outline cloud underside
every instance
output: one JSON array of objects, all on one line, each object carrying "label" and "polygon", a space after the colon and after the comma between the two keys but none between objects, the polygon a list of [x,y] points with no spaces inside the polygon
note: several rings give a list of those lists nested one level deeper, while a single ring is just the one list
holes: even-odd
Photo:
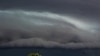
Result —
[{"label": "cloud underside", "polygon": [[33,12],[18,10],[20,11],[10,11],[8,10],[4,11],[0,10],[0,46],[11,47],[21,47],[25,46],[27,47],[32,46],[30,47],[34,46],[47,47],[56,47],[73,48],[100,48],[99,43],[99,34],[92,33],[84,30],[79,27],[79,29],[76,25],[78,21],[76,19],[76,22],[73,18],[65,16],[58,14],[56,14],[48,12],[39,12],[33,11]]},{"label": "cloud underside", "polygon": [[54,41],[49,41],[48,39],[48,41],[41,38],[36,38],[38,37],[35,38],[23,39],[12,41],[7,43],[1,44],[1,47],[42,47],[51,48],[55,47],[68,48],[99,48],[100,47],[99,42],[83,42],[85,43],[79,42],[78,43],[70,42],[66,43],[68,42],[64,43],[62,43]]}]

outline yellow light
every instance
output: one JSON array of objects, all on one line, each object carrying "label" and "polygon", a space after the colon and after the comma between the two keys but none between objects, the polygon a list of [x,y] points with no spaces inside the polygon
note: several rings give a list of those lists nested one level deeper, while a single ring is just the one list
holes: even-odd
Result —
[{"label": "yellow light", "polygon": [[38,53],[29,53],[28,56],[43,56]]}]

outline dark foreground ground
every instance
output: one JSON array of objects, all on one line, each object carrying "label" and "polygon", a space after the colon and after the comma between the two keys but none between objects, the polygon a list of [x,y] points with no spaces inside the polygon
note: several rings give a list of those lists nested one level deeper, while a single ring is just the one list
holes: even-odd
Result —
[{"label": "dark foreground ground", "polygon": [[98,48],[91,49],[87,48],[81,49],[71,49],[57,48],[49,48],[35,47],[17,47],[11,48],[7,47],[9,48],[0,48],[0,56],[28,56],[29,53],[39,52],[42,56],[100,56],[100,49]]}]

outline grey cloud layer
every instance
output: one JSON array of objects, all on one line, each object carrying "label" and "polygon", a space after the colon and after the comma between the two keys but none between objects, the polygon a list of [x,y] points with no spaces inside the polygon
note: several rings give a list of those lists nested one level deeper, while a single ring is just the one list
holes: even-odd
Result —
[{"label": "grey cloud layer", "polygon": [[32,11],[34,12],[19,10],[15,11],[11,11],[7,10],[3,11],[1,9],[0,14],[0,28],[1,26],[0,31],[0,46],[20,46],[18,47],[23,46],[35,46],[52,47],[56,47],[54,46],[69,48],[76,48],[93,47],[100,47],[98,44],[99,44],[99,32],[98,34],[96,33],[92,33],[81,29],[76,26],[76,22],[79,22],[77,21],[76,21],[70,17],[58,14],[56,14],[48,12],[40,12]]},{"label": "grey cloud layer", "polygon": [[7,1],[3,0],[0,0],[0,9],[4,10],[7,9],[13,9],[18,10],[18,9],[35,11],[44,11],[53,12],[59,14],[57,13],[62,14],[69,15],[73,17],[75,17],[79,20],[81,20],[90,24],[90,25],[94,25],[91,29],[95,28],[98,32],[98,29],[100,29],[99,23],[100,25],[100,18],[99,20],[100,16],[99,17],[100,13],[100,8],[99,4],[100,6],[100,1],[98,0],[11,0]]},{"label": "grey cloud layer", "polygon": [[88,15],[86,16],[96,15],[94,16],[98,15],[98,17],[100,13],[100,9],[99,11],[100,7],[99,4],[100,6],[100,1],[98,0],[11,0],[7,1],[1,0],[1,4],[0,2],[1,6],[0,5],[1,9],[3,8],[14,9],[12,8],[18,9],[22,8],[27,9],[28,7],[28,10],[40,10],[49,11],[62,12],[66,14],[70,14],[71,13],[76,14],[80,14],[84,16]]}]

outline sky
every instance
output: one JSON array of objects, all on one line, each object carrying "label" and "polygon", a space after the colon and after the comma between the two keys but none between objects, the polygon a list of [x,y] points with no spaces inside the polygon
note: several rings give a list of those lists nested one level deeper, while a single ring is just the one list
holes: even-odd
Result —
[{"label": "sky", "polygon": [[0,0],[0,41],[0,46],[38,46],[49,47],[53,47],[58,46],[56,47],[73,48],[83,48],[87,47],[91,48],[100,48],[99,41],[100,43],[99,36],[100,38],[99,32],[100,34],[100,25],[99,27],[100,21],[100,5],[100,1],[98,0]]},{"label": "sky", "polygon": [[[6,0],[0,0],[1,1],[0,4],[0,9],[3,10],[19,10],[17,9],[22,10],[20,9],[25,10],[31,11],[29,10],[34,11],[49,12],[57,13],[58,14],[62,14],[66,16],[69,16],[74,17],[75,20],[79,20],[80,22],[86,24],[82,27],[84,28],[87,27],[88,29],[89,31],[89,29],[93,30],[97,31],[96,30],[98,31],[100,27],[99,28],[99,23],[100,19],[99,21],[100,15],[99,17],[100,11],[99,12],[100,7],[99,4],[99,0],[83,0],[85,1],[81,0],[74,0],[76,1],[72,0],[41,0],[43,1],[39,0],[8,0],[10,1]],[[84,22],[81,22],[82,21]]]}]

